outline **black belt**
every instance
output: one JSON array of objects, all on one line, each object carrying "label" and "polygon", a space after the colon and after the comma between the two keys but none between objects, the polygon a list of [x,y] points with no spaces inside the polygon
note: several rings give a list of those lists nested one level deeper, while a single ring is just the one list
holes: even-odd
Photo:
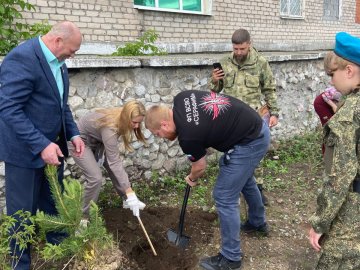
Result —
[{"label": "black belt", "polygon": [[360,178],[359,180],[358,178],[354,180],[353,183],[353,192],[360,193]]}]

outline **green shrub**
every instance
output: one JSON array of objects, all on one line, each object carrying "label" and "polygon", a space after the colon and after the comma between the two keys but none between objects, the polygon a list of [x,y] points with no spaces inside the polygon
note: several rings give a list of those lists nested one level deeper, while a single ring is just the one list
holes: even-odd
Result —
[{"label": "green shrub", "polygon": [[114,56],[132,56],[153,55],[163,55],[167,53],[163,50],[157,47],[154,43],[157,39],[159,37],[159,33],[158,35],[155,30],[147,30],[137,41],[133,42],[126,43],[125,46],[121,46],[117,47],[117,51],[112,54]]},{"label": "green shrub", "polygon": [[64,180],[64,190],[62,193],[57,178],[57,168],[54,166],[47,165],[46,170],[46,174],[49,180],[51,190],[59,215],[55,216],[48,215],[42,212],[38,212],[36,216],[36,222],[42,232],[57,231],[69,234],[60,244],[56,245],[47,243],[41,253],[44,259],[48,261],[54,260],[58,260],[66,258],[74,258],[79,261],[85,261],[90,265],[102,251],[112,246],[113,242],[112,236],[106,232],[104,221],[100,215],[99,210],[96,204],[92,202],[90,209],[89,223],[85,226],[81,225],[80,221],[82,217],[83,192],[83,188],[79,181],[69,178]]},{"label": "green shrub", "polygon": [[[19,250],[22,251],[26,248],[28,244],[34,244],[38,243],[38,239],[35,232],[34,217],[32,217],[30,212],[19,211],[13,216],[8,216],[4,214],[1,216],[0,223],[0,269],[7,270],[11,269],[10,265],[16,266],[18,259],[10,254],[10,249],[9,245],[11,241],[16,241],[19,247]],[[15,225],[18,220],[14,217],[17,216],[21,221],[16,227]],[[21,228],[21,230],[18,229]]]},{"label": "green shrub", "polygon": [[[113,237],[107,231],[105,227],[104,221],[96,204],[92,202],[90,209],[89,221],[86,225],[80,222],[83,215],[82,211],[83,189],[79,181],[69,178],[64,181],[64,192],[58,183],[57,168],[54,166],[47,165],[46,172],[50,184],[51,190],[59,215],[53,216],[40,211],[34,217],[28,212],[19,211],[13,216],[2,215],[0,221],[0,269],[11,270],[10,265],[16,265],[19,259],[11,255],[9,245],[10,241],[16,241],[19,247],[20,251],[25,249],[30,243],[33,248],[32,256],[37,258],[32,263],[32,269],[47,269],[53,264],[65,261],[69,262],[83,262],[87,269],[92,269],[92,267],[101,261],[101,254],[110,250],[114,250],[114,244]],[[46,243],[45,234],[51,231],[64,232],[68,235],[61,243],[57,245]],[[15,226],[17,220],[21,220],[19,225]],[[40,233],[35,233],[38,228]]]},{"label": "green shrub", "polygon": [[35,6],[23,0],[1,0],[0,11],[0,55],[5,55],[12,49],[18,45],[22,40],[25,40],[40,34],[44,34],[49,31],[50,27],[47,22],[31,25],[19,22],[23,17],[21,13],[23,11],[36,11]]}]

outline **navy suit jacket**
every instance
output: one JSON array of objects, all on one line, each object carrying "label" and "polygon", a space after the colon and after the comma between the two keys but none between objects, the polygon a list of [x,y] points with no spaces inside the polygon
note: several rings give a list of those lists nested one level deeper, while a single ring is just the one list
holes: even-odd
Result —
[{"label": "navy suit jacket", "polygon": [[11,164],[21,167],[28,168],[42,168],[45,164],[40,155],[41,151],[47,147],[51,142],[57,143],[65,156],[69,155],[66,142],[79,133],[78,129],[74,120],[67,102],[68,98],[69,84],[68,72],[65,63],[62,67],[62,74],[64,86],[63,106],[61,106],[60,96],[55,79],[42,51],[38,38],[34,38],[25,42],[12,50],[4,59],[0,67],[0,159]]}]

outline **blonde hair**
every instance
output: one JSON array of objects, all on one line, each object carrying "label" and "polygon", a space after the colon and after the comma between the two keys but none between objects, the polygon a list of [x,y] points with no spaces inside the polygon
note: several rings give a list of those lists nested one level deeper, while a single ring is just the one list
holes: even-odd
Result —
[{"label": "blonde hair", "polygon": [[126,150],[133,151],[133,149],[130,144],[132,139],[132,131],[133,131],[137,139],[145,144],[145,138],[143,134],[140,126],[133,130],[131,120],[139,116],[145,116],[145,109],[144,105],[140,102],[136,100],[132,100],[125,103],[123,107],[115,108],[103,109],[99,109],[95,111],[105,115],[97,120],[97,124],[99,128],[103,127],[107,127],[112,129],[116,132],[118,136],[122,136]]},{"label": "blonde hair", "polygon": [[332,73],[338,69],[343,70],[347,65],[352,64],[353,66],[353,63],[337,55],[332,51],[327,53],[324,59],[324,67],[325,71],[328,75],[332,75]]},{"label": "blonde hair", "polygon": [[155,105],[151,107],[146,111],[145,123],[145,127],[149,129],[159,129],[163,120],[168,121],[170,118],[169,107],[168,107],[164,105]]}]

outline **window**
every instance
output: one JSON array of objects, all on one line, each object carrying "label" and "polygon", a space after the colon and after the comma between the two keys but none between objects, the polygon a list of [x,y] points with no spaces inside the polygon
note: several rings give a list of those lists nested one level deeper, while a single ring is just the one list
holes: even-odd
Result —
[{"label": "window", "polygon": [[323,9],[324,7],[323,13],[324,19],[331,20],[339,20],[339,13],[340,7],[339,0],[324,0],[324,4]]},{"label": "window", "polygon": [[163,11],[171,12],[190,13],[196,14],[211,15],[211,0],[134,0],[134,7],[139,9],[143,9]]},{"label": "window", "polygon": [[280,16],[282,17],[289,18],[300,19],[304,17],[303,14],[303,0],[280,0]]}]

